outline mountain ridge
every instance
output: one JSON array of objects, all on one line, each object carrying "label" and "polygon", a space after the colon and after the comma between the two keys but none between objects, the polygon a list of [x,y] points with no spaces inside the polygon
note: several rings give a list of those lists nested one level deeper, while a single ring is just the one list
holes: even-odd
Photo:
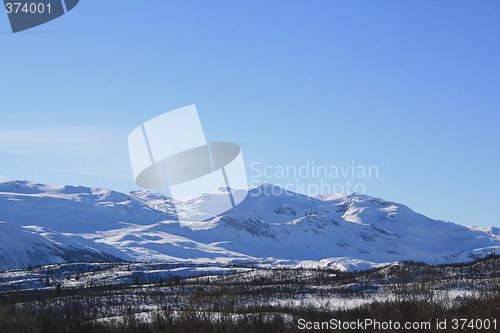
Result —
[{"label": "mountain ridge", "polygon": [[[352,269],[403,260],[422,261],[433,264],[472,260],[500,249],[500,233],[497,227],[467,227],[444,221],[434,220],[416,212],[404,205],[358,193],[309,196],[295,193],[270,184],[249,188],[248,197],[239,205],[221,215],[213,216],[199,213],[207,200],[218,200],[223,190],[184,201],[176,201],[161,194],[147,191],[135,191],[127,194],[109,190],[79,186],[52,186],[24,181],[0,181],[0,219],[21,225],[36,225],[61,233],[68,233],[83,237],[94,244],[106,246],[121,258],[130,258],[136,261],[201,261],[250,263],[266,265],[275,264],[300,265],[338,265]],[[183,222],[183,216],[197,216],[207,218],[202,222]]]}]

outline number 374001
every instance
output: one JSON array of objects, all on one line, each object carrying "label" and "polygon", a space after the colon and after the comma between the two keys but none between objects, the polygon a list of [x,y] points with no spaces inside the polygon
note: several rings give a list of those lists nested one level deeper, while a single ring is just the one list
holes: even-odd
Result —
[{"label": "number 374001", "polygon": [[23,13],[28,14],[42,14],[46,13],[51,14],[51,3],[44,3],[42,2],[38,3],[32,2],[34,3],[19,3],[13,2],[11,3],[5,3],[7,14],[19,14]]}]

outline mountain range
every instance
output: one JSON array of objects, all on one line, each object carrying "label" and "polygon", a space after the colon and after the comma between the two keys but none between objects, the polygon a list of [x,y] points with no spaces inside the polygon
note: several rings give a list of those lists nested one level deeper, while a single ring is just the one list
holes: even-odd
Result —
[{"label": "mountain range", "polygon": [[[343,270],[354,270],[375,267],[390,262],[407,260],[422,261],[433,264],[468,261],[493,252],[500,253],[500,230],[495,227],[469,227],[429,218],[412,210],[404,205],[356,193],[309,196],[294,193],[270,184],[265,184],[248,189],[248,197],[240,204],[219,216],[209,216],[201,212],[208,202],[211,206],[224,198],[226,189],[183,201],[176,201],[161,194],[147,191],[135,191],[127,194],[105,189],[79,186],[53,186],[24,181],[0,181],[0,269],[22,268],[47,264],[67,262],[143,261],[178,261],[228,263],[265,266],[286,265],[314,267],[330,267]],[[204,222],[184,222],[183,218],[202,217]]]}]

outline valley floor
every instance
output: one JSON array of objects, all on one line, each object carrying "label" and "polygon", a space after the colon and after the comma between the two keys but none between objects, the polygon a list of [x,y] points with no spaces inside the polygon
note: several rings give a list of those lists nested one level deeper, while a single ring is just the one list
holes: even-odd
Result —
[{"label": "valley floor", "polygon": [[[388,322],[405,324],[422,325],[414,332],[494,332],[500,330],[500,256],[493,255],[470,263],[434,266],[411,262],[396,263],[369,271],[349,272],[321,269],[268,268],[180,263],[81,263],[45,266],[24,270],[0,271],[0,332],[229,332],[297,332],[316,328],[326,331],[339,323],[369,319],[383,325]],[[345,332],[399,332],[403,330],[392,327],[358,326]],[[453,322],[462,318],[467,324],[454,330]],[[447,328],[439,330],[434,326],[446,320]]]}]

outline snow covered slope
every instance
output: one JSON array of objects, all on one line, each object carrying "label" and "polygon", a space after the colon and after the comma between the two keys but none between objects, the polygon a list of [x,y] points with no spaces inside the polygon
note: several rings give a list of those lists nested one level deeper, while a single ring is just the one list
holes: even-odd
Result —
[{"label": "snow covered slope", "polygon": [[22,225],[38,225],[62,232],[82,233],[121,227],[120,221],[139,224],[156,222],[167,219],[176,219],[175,211],[171,199],[165,198],[162,202],[162,210],[151,208],[136,197],[106,189],[69,186],[52,186],[24,181],[0,181],[0,220],[12,222]]},{"label": "snow covered slope", "polygon": [[[101,244],[94,244],[93,242],[77,236],[69,236],[48,230],[44,228],[35,226],[31,227],[22,227],[15,224],[0,221],[0,269],[24,268],[30,266],[35,266],[58,263],[75,262],[98,262],[121,261],[129,257],[112,248]],[[108,250],[124,258],[119,258],[102,250]]]},{"label": "snow covered slope", "polygon": [[278,263],[311,266],[345,267],[351,269],[374,266],[381,263],[405,260],[413,260],[438,263],[467,261],[492,252],[500,252],[500,238],[497,228],[466,227],[425,217],[400,204],[359,194],[309,196],[301,195],[267,184],[250,189],[248,197],[238,206],[220,216],[211,217],[204,222],[183,222],[181,217],[199,214],[199,210],[208,200],[217,201],[223,191],[176,203],[181,220],[177,220],[172,199],[156,193],[138,191],[127,194],[95,188],[65,186],[61,187],[18,181],[0,183],[0,219],[23,225],[36,225],[62,232],[76,233],[96,243],[111,246],[138,261],[180,260],[226,262],[252,262],[262,264],[274,264]]}]

